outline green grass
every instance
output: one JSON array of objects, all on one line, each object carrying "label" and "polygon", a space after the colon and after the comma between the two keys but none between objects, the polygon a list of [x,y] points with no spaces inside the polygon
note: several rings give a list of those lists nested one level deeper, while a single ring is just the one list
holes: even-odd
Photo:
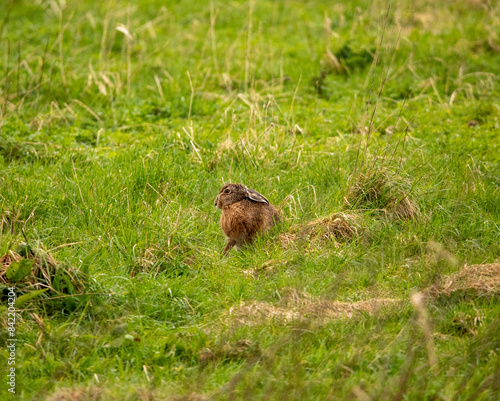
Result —
[{"label": "green grass", "polygon": [[[427,304],[425,311],[411,305],[410,296],[468,265],[495,262],[500,258],[500,89],[500,7],[496,1],[388,1],[260,1],[208,2],[143,0],[128,2],[6,0],[0,23],[0,255],[27,240],[34,249],[47,249],[61,265],[88,270],[87,292],[95,294],[54,299],[47,293],[17,312],[17,395],[19,399],[88,400],[232,399],[301,400],[496,400],[500,398],[500,308],[497,295],[453,297]],[[267,196],[283,213],[284,223],[249,247],[222,257],[225,240],[213,201],[220,187],[228,181],[244,183]],[[290,288],[309,293],[313,300],[352,302],[381,298],[402,299],[401,303],[374,313],[324,321],[301,319],[284,323],[277,318],[246,325],[229,316],[241,302],[261,301],[279,307]],[[283,247],[278,237],[312,220],[337,212],[354,213],[363,221],[363,236],[351,242],[299,241]],[[359,202],[344,201],[363,177],[385,180],[384,196],[374,199],[357,194]],[[399,219],[389,212],[394,195],[408,194],[419,211],[416,219]],[[8,335],[3,291],[1,336],[3,345]],[[7,367],[5,346],[0,351],[2,369]],[[3,379],[0,394],[9,395]]]}]

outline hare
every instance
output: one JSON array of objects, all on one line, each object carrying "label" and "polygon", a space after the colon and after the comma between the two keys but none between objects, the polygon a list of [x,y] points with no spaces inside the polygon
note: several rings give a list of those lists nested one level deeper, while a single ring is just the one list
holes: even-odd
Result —
[{"label": "hare", "polygon": [[228,238],[227,243],[222,253],[224,255],[234,246],[238,247],[245,243],[250,243],[259,232],[263,232],[273,227],[275,223],[279,223],[280,219],[278,211],[274,206],[269,203],[268,199],[256,191],[241,184],[230,183],[223,186],[220,190],[215,200],[215,206],[223,211],[220,220],[222,229]]}]

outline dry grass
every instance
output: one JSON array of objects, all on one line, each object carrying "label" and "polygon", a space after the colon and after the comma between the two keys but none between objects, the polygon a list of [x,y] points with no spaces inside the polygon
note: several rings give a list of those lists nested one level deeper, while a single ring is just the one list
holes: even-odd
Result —
[{"label": "dry grass", "polygon": [[299,230],[299,236],[303,238],[313,239],[318,238],[322,240],[338,242],[340,243],[352,241],[360,236],[362,229],[362,217],[355,214],[335,213],[327,217],[311,221],[306,226]]},{"label": "dry grass", "polygon": [[257,301],[252,301],[244,303],[230,309],[229,315],[239,323],[245,325],[257,325],[272,321],[273,323],[285,324],[293,321],[310,322],[318,324],[326,323],[329,321],[344,318],[351,318],[360,313],[374,314],[381,309],[400,303],[400,300],[387,298],[376,298],[364,301],[352,302],[346,302],[323,300],[315,300],[310,294],[292,289],[288,289],[277,306],[269,303]]},{"label": "dry grass", "polygon": [[298,312],[292,309],[288,309],[272,306],[274,305],[264,302],[252,301],[247,303],[242,303],[238,306],[234,307],[229,310],[229,315],[235,319],[239,323],[245,325],[255,325],[262,324],[269,321],[273,321],[282,323],[286,323],[295,320],[299,318]]},{"label": "dry grass", "polygon": [[458,272],[444,278],[440,283],[433,285],[425,290],[424,293],[428,298],[433,299],[438,298],[443,296],[448,297],[454,294],[470,294],[476,296],[496,296],[500,295],[500,262],[490,264],[466,266]]},{"label": "dry grass", "polygon": [[[305,321],[319,323],[325,323],[332,320],[343,318],[351,318],[360,313],[374,314],[382,308],[401,303],[401,300],[389,298],[373,298],[368,300],[355,302],[346,302],[323,300],[316,300],[308,293],[291,288],[285,288],[281,299],[276,306],[269,303],[257,301],[244,302],[237,306],[230,309],[229,315],[238,322],[245,325],[257,325],[272,321],[276,323],[284,324],[294,321]],[[500,295],[500,263],[467,266],[458,272],[445,278],[442,282],[432,286],[423,291],[423,295],[432,299],[442,296],[449,296],[455,293],[470,293],[477,296]]]},{"label": "dry grass", "polygon": [[386,209],[388,213],[401,220],[413,220],[419,217],[420,210],[415,200],[408,194],[403,193],[399,196],[392,197],[389,202]]},{"label": "dry grass", "polygon": [[369,300],[350,303],[349,302],[327,301],[320,301],[314,302],[301,309],[300,312],[306,319],[308,318],[316,321],[327,322],[327,321],[346,317],[350,318],[359,313],[368,313],[369,315],[373,315],[381,309],[400,303],[400,300],[388,298],[375,298]]},{"label": "dry grass", "polygon": [[304,225],[296,226],[291,228],[290,232],[279,234],[281,246],[285,249],[290,249],[296,244],[300,244],[306,242],[314,242],[325,243],[332,242],[337,249],[343,243],[348,243],[362,236],[366,229],[362,216],[354,213],[334,213],[329,216],[313,220]]},{"label": "dry grass", "polygon": [[296,243],[297,239],[297,235],[293,233],[281,233],[279,236],[280,241],[281,245],[284,249],[289,249]]}]

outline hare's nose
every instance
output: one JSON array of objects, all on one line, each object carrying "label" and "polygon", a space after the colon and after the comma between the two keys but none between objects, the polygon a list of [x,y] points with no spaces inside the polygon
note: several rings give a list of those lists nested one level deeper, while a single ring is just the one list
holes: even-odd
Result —
[{"label": "hare's nose", "polygon": [[214,202],[214,206],[217,206],[217,203],[218,199],[216,198]]}]

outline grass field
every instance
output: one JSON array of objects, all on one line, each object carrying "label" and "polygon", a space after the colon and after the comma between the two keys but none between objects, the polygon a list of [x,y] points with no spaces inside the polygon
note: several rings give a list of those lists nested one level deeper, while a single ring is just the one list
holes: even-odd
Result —
[{"label": "grass field", "polygon": [[[97,400],[500,400],[500,3],[492,0],[404,1],[367,0],[332,2],[324,0],[174,1],[145,0],[127,1],[3,0],[0,15],[0,254],[1,304],[0,395],[2,399]],[[240,181],[263,194],[281,210],[284,222],[246,248],[221,256],[225,241],[214,200],[222,184]],[[7,304],[9,286],[16,290],[16,395],[7,392],[9,326]]]}]

